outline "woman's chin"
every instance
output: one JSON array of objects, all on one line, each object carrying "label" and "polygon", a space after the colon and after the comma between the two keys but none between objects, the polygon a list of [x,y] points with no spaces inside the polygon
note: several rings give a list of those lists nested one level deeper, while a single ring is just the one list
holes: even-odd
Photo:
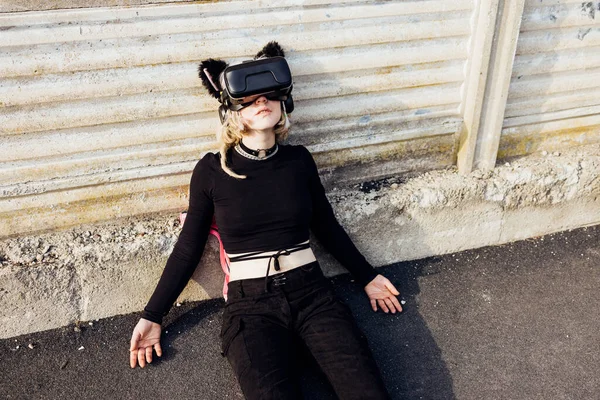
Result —
[{"label": "woman's chin", "polygon": [[255,130],[260,131],[269,130],[274,128],[277,122],[278,121],[272,121],[264,120],[266,121],[261,121],[252,125],[252,129]]}]

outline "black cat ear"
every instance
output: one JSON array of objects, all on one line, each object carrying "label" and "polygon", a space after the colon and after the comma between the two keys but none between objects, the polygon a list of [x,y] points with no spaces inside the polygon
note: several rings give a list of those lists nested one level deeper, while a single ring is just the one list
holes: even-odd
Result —
[{"label": "black cat ear", "polygon": [[208,90],[209,94],[218,99],[220,98],[220,91],[223,89],[220,87],[219,78],[220,74],[223,72],[228,65],[225,61],[217,60],[211,58],[201,62],[198,67],[198,74],[202,81],[203,86]]},{"label": "black cat ear", "polygon": [[263,47],[263,49],[258,52],[254,58],[255,60],[262,57],[271,57],[278,56],[285,57],[285,56],[284,52],[281,46],[275,41],[272,41]]}]

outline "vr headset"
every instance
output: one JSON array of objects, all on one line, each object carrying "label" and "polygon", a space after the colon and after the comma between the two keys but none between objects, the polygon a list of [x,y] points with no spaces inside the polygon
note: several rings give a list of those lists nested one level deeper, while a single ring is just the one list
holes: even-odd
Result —
[{"label": "vr headset", "polygon": [[250,105],[258,98],[264,95],[267,99],[283,101],[286,113],[291,113],[294,108],[293,100],[291,94],[293,85],[291,72],[285,57],[276,56],[246,61],[239,64],[226,67],[219,77],[219,81],[221,89],[219,99],[221,103],[219,110],[219,118],[223,124],[227,110],[238,111]]}]

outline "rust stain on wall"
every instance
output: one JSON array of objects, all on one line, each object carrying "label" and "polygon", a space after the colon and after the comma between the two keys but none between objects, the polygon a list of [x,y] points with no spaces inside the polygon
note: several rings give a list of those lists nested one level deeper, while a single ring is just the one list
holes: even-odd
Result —
[{"label": "rust stain on wall", "polygon": [[554,152],[564,150],[565,148],[600,142],[600,125],[595,126],[588,126],[582,127],[543,133],[522,134],[506,135],[502,136],[498,154],[498,162],[514,157],[542,151]]},{"label": "rust stain on wall", "polygon": [[189,185],[151,190],[141,193],[131,193],[119,196],[104,197],[59,204],[53,204],[41,207],[23,209],[11,212],[0,213],[0,238],[12,237],[34,232],[43,232],[64,229],[72,226],[151,213],[184,210],[188,205],[187,197]]},{"label": "rust stain on wall", "polygon": [[417,164],[420,158],[426,158],[433,154],[443,154],[447,156],[449,166],[451,161],[454,147],[454,138],[450,135],[437,136],[403,141],[397,141],[379,144],[367,145],[356,148],[341,149],[324,153],[318,153],[314,155],[319,167],[327,169],[345,167],[355,164],[365,164],[380,161],[401,160],[405,162],[411,161]]}]

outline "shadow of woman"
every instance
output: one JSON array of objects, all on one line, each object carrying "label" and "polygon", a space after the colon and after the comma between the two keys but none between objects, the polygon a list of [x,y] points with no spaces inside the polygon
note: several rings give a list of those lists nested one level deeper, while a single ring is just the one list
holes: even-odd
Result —
[{"label": "shadow of woman", "polygon": [[365,293],[358,285],[350,283],[351,277],[347,274],[331,278],[337,293],[351,309],[358,324],[365,334],[392,399],[454,399],[452,378],[434,338],[425,321],[419,312],[418,301],[419,288],[418,277],[435,273],[439,258],[433,257],[418,260],[398,263],[378,268],[378,271],[388,278],[402,294],[398,297],[405,301],[402,313],[387,314],[380,310],[373,312]]}]

